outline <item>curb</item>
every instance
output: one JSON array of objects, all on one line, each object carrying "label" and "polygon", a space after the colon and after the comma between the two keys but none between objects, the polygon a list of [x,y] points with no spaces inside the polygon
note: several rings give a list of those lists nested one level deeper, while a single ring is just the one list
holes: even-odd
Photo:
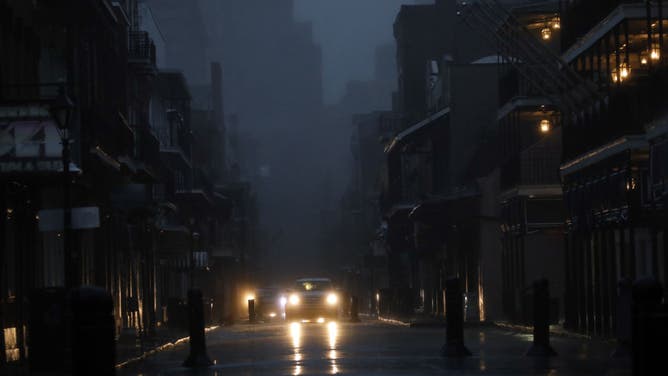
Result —
[{"label": "curb", "polygon": [[[189,342],[190,338],[191,337],[187,336],[178,339],[172,342],[168,342],[162,345],[158,346],[146,351],[142,354],[136,357],[126,360],[115,365],[115,369],[121,369],[141,361],[160,352],[174,347],[181,344]],[[213,326],[205,328],[205,333],[212,331],[219,328],[221,326]]]},{"label": "curb", "polygon": [[389,324],[407,327],[411,327],[411,323],[393,319],[389,318],[385,318],[381,316],[378,316],[378,321],[380,321]]},{"label": "curb", "polygon": [[[493,326],[500,329],[519,332],[524,333],[533,333],[533,327],[505,322],[501,321],[495,321],[490,324]],[[564,330],[558,330],[555,325],[550,325],[550,335],[559,337],[576,339],[585,340],[593,340],[594,337]]]}]

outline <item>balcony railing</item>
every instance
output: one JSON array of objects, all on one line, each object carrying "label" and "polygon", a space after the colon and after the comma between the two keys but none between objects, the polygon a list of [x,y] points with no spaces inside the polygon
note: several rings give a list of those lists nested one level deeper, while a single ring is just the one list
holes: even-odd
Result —
[{"label": "balcony railing", "polygon": [[544,97],[543,93],[542,93],[514,68],[513,67],[499,77],[499,103],[503,105],[509,102],[514,98],[521,97]]},{"label": "balcony railing", "polygon": [[214,188],[211,178],[210,174],[206,171],[201,168],[193,168],[193,187],[196,189],[200,189],[206,192],[207,194],[212,195]]},{"label": "balcony railing", "polygon": [[568,48],[600,22],[618,6],[624,4],[638,4],[643,5],[645,2],[641,0],[572,0],[568,2],[564,2],[564,7],[561,18],[562,22],[562,44],[564,51]]},{"label": "balcony railing", "polygon": [[643,133],[645,125],[653,120],[661,117],[668,113],[668,93],[666,89],[668,82],[668,67],[662,66],[654,71],[648,76],[638,78],[628,84],[623,83],[612,90],[609,95],[609,103],[583,121],[571,127],[569,137],[564,140],[564,155],[566,160],[574,159],[591,149],[597,148],[623,136]]},{"label": "balcony railing", "polygon": [[511,158],[502,166],[501,173],[501,188],[505,190],[520,186],[541,185],[556,185],[560,184],[559,170],[561,160],[560,139],[562,138],[558,135],[552,135],[545,138],[537,143]]},{"label": "balcony railing", "polygon": [[668,140],[664,139],[654,143],[651,150],[651,179],[653,198],[656,200],[660,200],[665,203],[668,197]]},{"label": "balcony railing", "polygon": [[156,65],[156,50],[155,45],[146,31],[131,31],[129,34],[129,47],[128,56],[131,62],[142,63],[153,65]]}]

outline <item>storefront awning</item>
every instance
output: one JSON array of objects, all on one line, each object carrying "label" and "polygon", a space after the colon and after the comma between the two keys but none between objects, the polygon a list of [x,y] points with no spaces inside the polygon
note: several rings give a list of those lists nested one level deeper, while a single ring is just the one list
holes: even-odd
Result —
[{"label": "storefront awning", "polygon": [[435,121],[449,114],[451,109],[448,107],[437,112],[416,124],[397,134],[389,145],[386,147],[385,152],[390,153],[400,146],[404,144],[411,139],[421,134],[427,130],[430,126],[435,125]]},{"label": "storefront awning", "polygon": [[407,219],[409,214],[414,208],[416,204],[410,203],[412,204],[398,204],[393,206],[388,210],[387,214],[387,218],[391,220],[395,220],[403,218]]},{"label": "storefront awning", "polygon": [[107,166],[113,170],[119,172],[121,171],[121,163],[105,152],[101,147],[98,146],[90,149],[90,154],[97,158],[103,165]]},{"label": "storefront awning", "polygon": [[541,97],[514,97],[500,108],[497,112],[497,120],[501,120],[516,109],[524,107],[538,107],[546,105],[551,105],[554,103],[549,98]]},{"label": "storefront awning", "polygon": [[179,225],[161,225],[157,227],[159,231],[158,242],[158,248],[159,252],[164,254],[169,253],[169,254],[190,252],[192,245],[192,241],[190,231],[187,227]]},{"label": "storefront awning", "polygon": [[626,136],[618,139],[610,143],[593,150],[575,159],[563,164],[560,168],[560,172],[562,177],[566,176],[602,161],[606,159],[626,151],[633,150],[648,150],[649,148],[648,143],[645,136]]},{"label": "storefront awning", "polygon": [[183,169],[188,169],[192,168],[191,162],[180,147],[172,146],[164,146],[160,148],[160,153],[164,161],[170,166],[179,166]]},{"label": "storefront awning", "polygon": [[438,197],[427,200],[415,206],[409,215],[409,219],[416,222],[431,223],[444,223],[455,222],[461,219],[479,215],[479,209],[475,201],[480,197],[480,192],[474,188],[469,188],[445,197]]}]

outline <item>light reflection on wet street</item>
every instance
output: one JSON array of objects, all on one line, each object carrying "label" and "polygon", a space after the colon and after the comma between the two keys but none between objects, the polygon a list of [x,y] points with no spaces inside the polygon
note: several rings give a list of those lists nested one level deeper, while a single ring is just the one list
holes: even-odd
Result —
[{"label": "light reflection on wet street", "polygon": [[374,321],[359,324],[341,323],[283,323],[233,326],[213,331],[207,335],[208,352],[215,365],[207,369],[192,370],[180,367],[189,350],[186,343],[118,371],[119,375],[305,375],[353,374],[358,375],[476,375],[630,375],[619,362],[610,360],[611,343],[599,341],[585,342],[581,339],[553,338],[553,345],[559,356],[549,359],[524,357],[532,336],[486,327],[466,329],[467,345],[473,353],[472,357],[459,360],[442,358],[439,353],[444,340],[444,328],[411,328],[384,324]]}]

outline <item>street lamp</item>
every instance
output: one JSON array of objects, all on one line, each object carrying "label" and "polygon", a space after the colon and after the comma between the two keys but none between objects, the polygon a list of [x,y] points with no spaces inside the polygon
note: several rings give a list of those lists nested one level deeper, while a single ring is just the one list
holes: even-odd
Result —
[{"label": "street lamp", "polygon": [[52,104],[50,108],[50,112],[56,121],[59,130],[66,132],[69,127],[69,121],[74,108],[74,105],[72,101],[65,92],[64,86],[60,86],[58,95]]},{"label": "street lamp", "polygon": [[50,107],[50,112],[57,124],[62,145],[63,185],[63,243],[65,284],[66,290],[74,287],[77,278],[75,276],[78,266],[73,262],[72,258],[71,239],[71,208],[70,175],[70,148],[69,125],[70,119],[75,106],[72,101],[65,92],[65,88],[62,84],[59,88],[59,93],[57,97]]},{"label": "street lamp", "polygon": [[201,235],[197,232],[193,232],[191,229],[191,241],[190,264],[190,288],[193,289],[194,287],[194,280],[195,260],[195,246],[198,242]]}]

